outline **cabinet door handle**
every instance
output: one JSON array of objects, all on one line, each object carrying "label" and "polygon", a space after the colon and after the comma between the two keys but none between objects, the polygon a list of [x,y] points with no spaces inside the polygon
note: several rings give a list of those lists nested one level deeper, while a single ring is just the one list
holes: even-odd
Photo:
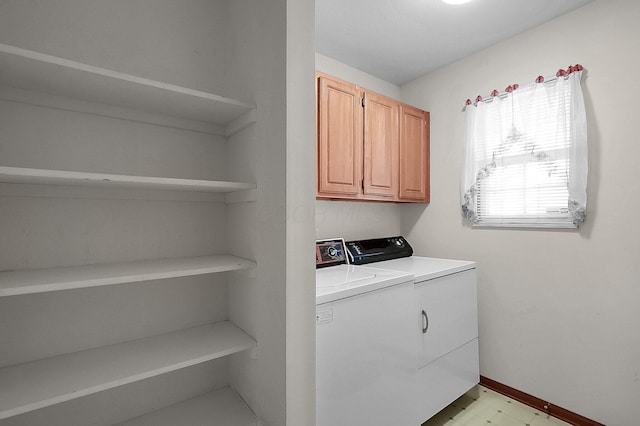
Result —
[{"label": "cabinet door handle", "polygon": [[422,310],[423,325],[422,330],[423,334],[426,334],[427,331],[429,326],[429,320],[427,314],[425,310]]}]

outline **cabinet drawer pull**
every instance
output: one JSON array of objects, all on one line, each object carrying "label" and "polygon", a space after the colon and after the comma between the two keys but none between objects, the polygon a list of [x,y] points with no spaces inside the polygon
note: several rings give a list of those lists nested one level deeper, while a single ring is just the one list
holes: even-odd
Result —
[{"label": "cabinet drawer pull", "polygon": [[422,310],[423,326],[422,330],[423,334],[426,334],[427,331],[429,326],[429,320],[427,314],[425,310]]}]

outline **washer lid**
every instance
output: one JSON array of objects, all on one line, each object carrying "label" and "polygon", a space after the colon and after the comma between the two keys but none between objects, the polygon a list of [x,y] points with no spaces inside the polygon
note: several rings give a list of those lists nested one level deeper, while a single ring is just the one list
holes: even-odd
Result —
[{"label": "washer lid", "polygon": [[340,268],[330,268],[316,274],[316,287],[335,287],[348,284],[353,284],[362,280],[370,280],[375,278],[376,274],[369,271],[358,268],[347,268],[344,267]]},{"label": "washer lid", "polygon": [[320,304],[358,295],[383,288],[407,282],[412,282],[414,278],[412,274],[406,272],[359,266],[349,265],[339,265],[316,270],[316,304]]}]

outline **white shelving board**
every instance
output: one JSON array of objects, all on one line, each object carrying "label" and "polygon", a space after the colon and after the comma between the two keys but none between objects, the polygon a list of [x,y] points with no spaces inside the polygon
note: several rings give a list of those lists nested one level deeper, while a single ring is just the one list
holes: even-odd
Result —
[{"label": "white shelving board", "polygon": [[229,255],[215,255],[209,256],[152,260],[68,267],[10,271],[0,272],[0,297],[55,291],[91,287],[112,285],[206,274],[254,268],[255,262]]},{"label": "white shelving board", "polygon": [[256,347],[256,342],[231,322],[223,321],[166,334],[16,365],[0,369],[0,419],[6,418],[152,377]]},{"label": "white shelving board", "polygon": [[86,101],[100,103],[131,109],[220,125],[226,125],[255,109],[254,105],[217,95],[119,72],[0,43],[0,85],[72,98]]},{"label": "white shelving board", "polygon": [[241,426],[254,426],[258,425],[257,419],[241,398],[230,388],[226,387],[166,408],[161,409],[119,424],[116,426],[197,426],[208,425]]},{"label": "white shelving board", "polygon": [[82,172],[54,170],[13,167],[0,166],[0,182],[11,183],[58,185],[81,186],[99,186],[146,189],[154,189],[188,191],[215,192],[230,192],[254,189],[256,185],[247,183],[173,178],[124,175]]}]

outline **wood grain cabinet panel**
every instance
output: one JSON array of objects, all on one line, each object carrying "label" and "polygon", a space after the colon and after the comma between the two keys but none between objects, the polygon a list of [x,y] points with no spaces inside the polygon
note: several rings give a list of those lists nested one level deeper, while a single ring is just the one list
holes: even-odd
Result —
[{"label": "wood grain cabinet panel", "polygon": [[399,155],[400,159],[399,184],[399,197],[401,201],[430,202],[430,185],[429,178],[430,172],[429,149],[430,144],[429,135],[429,113],[413,107],[402,104],[400,115],[400,143]]},{"label": "wood grain cabinet panel", "polygon": [[317,199],[340,199],[370,201],[409,202],[429,203],[429,113],[322,73],[317,74]]},{"label": "wood grain cabinet panel", "polygon": [[362,161],[363,119],[361,103],[362,97],[361,91],[357,86],[344,82],[322,76],[318,77],[318,169],[318,193],[336,196],[355,196],[361,192],[362,170]]},{"label": "wood grain cabinet panel", "polygon": [[398,160],[399,148],[398,144],[399,134],[398,127],[399,103],[391,99],[368,91],[364,96],[364,172],[363,191],[364,195],[380,196],[395,199],[398,193]]}]

